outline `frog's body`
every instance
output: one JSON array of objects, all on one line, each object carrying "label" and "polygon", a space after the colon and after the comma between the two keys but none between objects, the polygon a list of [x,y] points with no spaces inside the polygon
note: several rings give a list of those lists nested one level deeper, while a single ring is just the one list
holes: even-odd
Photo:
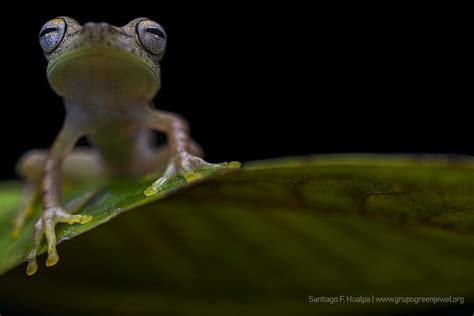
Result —
[{"label": "frog's body", "polygon": [[[141,176],[166,164],[165,173],[145,191],[146,195],[155,193],[171,178],[177,174],[191,180],[199,168],[221,168],[237,165],[210,164],[199,158],[201,152],[198,146],[190,139],[186,122],[178,115],[154,109],[151,102],[160,87],[160,73],[159,62],[164,54],[166,35],[160,25],[148,19],[138,18],[121,28],[104,23],[88,23],[82,26],[69,17],[59,17],[46,23],[40,33],[40,42],[48,62],[47,75],[51,86],[56,93],[64,98],[66,116],[63,127],[48,153],[35,151],[25,155],[18,164],[18,172],[28,180],[23,206],[16,219],[15,230],[20,228],[31,211],[33,204],[41,191],[44,205],[42,216],[36,224],[33,233],[33,248],[28,257],[27,273],[31,275],[37,270],[36,259],[43,234],[48,238],[48,253],[47,266],[54,265],[58,260],[54,227],[57,222],[84,223],[90,220],[89,216],[73,214],[61,205],[61,168],[65,176],[84,179],[109,176]],[[153,129],[167,134],[168,144],[154,150],[150,138]],[[86,135],[95,149],[72,150],[77,140]]]}]

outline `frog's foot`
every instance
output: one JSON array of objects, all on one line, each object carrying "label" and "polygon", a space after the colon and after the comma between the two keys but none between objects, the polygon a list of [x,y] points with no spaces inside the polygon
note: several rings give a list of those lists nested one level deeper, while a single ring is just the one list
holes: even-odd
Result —
[{"label": "frog's foot", "polygon": [[53,207],[44,210],[41,217],[34,226],[33,235],[33,247],[27,258],[28,260],[28,264],[26,273],[29,275],[33,275],[37,270],[36,256],[37,257],[41,247],[41,242],[43,235],[46,235],[48,246],[48,257],[46,261],[46,266],[54,266],[58,261],[59,257],[56,249],[57,239],[56,241],[55,225],[58,223],[65,223],[72,224],[77,223],[84,224],[88,222],[92,219],[92,216],[86,215],[73,215],[69,214],[59,207]]},{"label": "frog's foot", "polygon": [[145,196],[150,196],[157,193],[164,188],[167,183],[172,179],[177,176],[184,178],[188,182],[194,181],[203,177],[199,172],[200,170],[219,169],[234,169],[240,167],[240,163],[235,161],[215,164],[209,163],[201,158],[185,152],[174,157],[169,163],[163,175],[144,191]]}]

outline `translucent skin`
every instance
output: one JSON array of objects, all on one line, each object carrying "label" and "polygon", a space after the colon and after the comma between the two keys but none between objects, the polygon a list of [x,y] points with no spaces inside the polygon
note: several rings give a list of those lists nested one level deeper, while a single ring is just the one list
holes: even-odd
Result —
[{"label": "translucent skin", "polygon": [[[33,233],[33,248],[28,257],[27,275],[33,275],[37,269],[36,257],[39,253],[42,236],[46,235],[48,246],[47,267],[56,264],[58,260],[54,227],[59,222],[83,224],[91,220],[90,216],[71,213],[77,210],[63,206],[61,200],[61,170],[66,174],[87,174],[81,170],[94,170],[90,177],[121,176],[142,176],[166,163],[165,173],[143,193],[147,195],[156,194],[173,176],[181,176],[190,181],[199,177],[197,171],[203,168],[220,168],[239,167],[238,163],[211,164],[198,157],[201,153],[200,147],[191,140],[186,121],[177,114],[156,110],[152,104],[152,99],[160,88],[160,70],[159,63],[164,53],[164,34],[153,21],[143,18],[135,19],[121,28],[104,23],[87,23],[82,26],[70,17],[60,17],[49,21],[41,33],[53,32],[56,28],[62,30],[64,34],[57,32],[43,38],[41,43],[48,61],[47,76],[53,90],[64,99],[66,114],[63,126],[47,154],[37,152],[25,155],[19,162],[17,167],[18,173],[27,179],[24,201],[16,219],[14,233],[19,230],[30,213],[35,200],[41,195],[44,206],[41,217],[35,225]],[[167,134],[168,144],[159,150],[152,148],[149,135],[153,129]],[[78,139],[87,136],[96,150],[72,151]],[[147,42],[161,44],[146,47]]]}]

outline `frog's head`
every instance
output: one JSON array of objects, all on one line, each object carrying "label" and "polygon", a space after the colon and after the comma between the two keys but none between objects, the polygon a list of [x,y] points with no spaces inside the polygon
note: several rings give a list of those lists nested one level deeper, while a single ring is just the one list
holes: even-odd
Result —
[{"label": "frog's head", "polygon": [[136,18],[123,27],[117,27],[104,23],[87,23],[82,26],[72,18],[66,17],[58,17],[47,22],[41,29],[39,36],[40,44],[48,61],[47,76],[53,90],[59,95],[66,96],[79,86],[98,85],[117,91],[125,89],[138,97],[152,98],[160,88],[160,70],[159,63],[164,54],[166,42],[166,35],[163,29],[158,23],[146,18]]}]

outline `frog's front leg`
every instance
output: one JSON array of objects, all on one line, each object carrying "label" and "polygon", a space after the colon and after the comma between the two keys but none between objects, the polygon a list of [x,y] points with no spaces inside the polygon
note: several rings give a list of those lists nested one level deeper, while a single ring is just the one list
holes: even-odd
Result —
[{"label": "frog's front leg", "polygon": [[[12,238],[18,237],[27,219],[32,216],[35,206],[40,200],[42,176],[44,171],[44,167],[48,156],[48,151],[42,150],[31,150],[22,155],[16,166],[16,171],[19,176],[24,179],[23,192],[20,206],[13,220]],[[67,155],[62,165],[62,180],[74,184],[100,180],[104,178],[104,171],[98,154],[95,150],[88,148],[79,148]],[[87,194],[80,198],[84,205],[90,200]],[[69,213],[72,213],[79,208],[73,207],[66,205]]]},{"label": "frog's front leg", "polygon": [[175,176],[181,176],[187,181],[191,181],[200,178],[198,171],[202,169],[210,169],[233,168],[240,167],[240,163],[237,162],[213,164],[207,162],[201,158],[190,154],[190,149],[191,139],[189,133],[189,128],[187,122],[179,115],[165,111],[155,110],[151,108],[147,108],[140,118],[149,127],[157,130],[166,134],[172,152],[171,157],[165,170],[164,174],[149,187],[145,190],[144,194],[148,196],[156,193],[171,179]]},{"label": "frog's front leg", "polygon": [[27,258],[28,259],[27,274],[31,275],[35,273],[37,269],[36,258],[40,250],[41,242],[43,235],[45,235],[48,243],[48,257],[46,262],[46,266],[51,266],[57,263],[59,257],[56,250],[56,243],[55,224],[62,222],[70,224],[77,223],[86,223],[92,219],[90,216],[69,214],[62,206],[61,201],[61,168],[64,157],[71,151],[77,141],[83,134],[76,125],[68,123],[67,119],[65,125],[57,137],[50,150],[44,168],[44,173],[42,185],[43,202],[44,208],[40,218],[34,226],[33,235],[33,247]]}]

